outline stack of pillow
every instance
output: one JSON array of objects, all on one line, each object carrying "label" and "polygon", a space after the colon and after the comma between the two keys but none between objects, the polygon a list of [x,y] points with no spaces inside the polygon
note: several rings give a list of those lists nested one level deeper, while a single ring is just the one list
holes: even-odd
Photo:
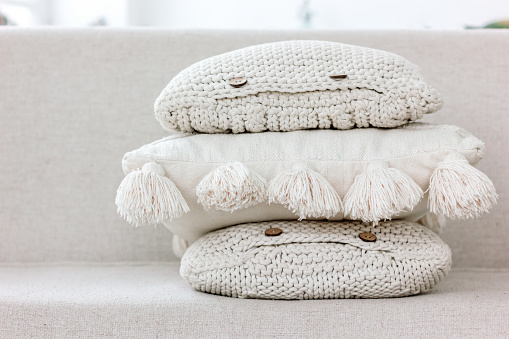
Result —
[{"label": "stack of pillow", "polygon": [[205,292],[235,297],[280,299],[369,298],[405,296],[427,291],[448,273],[451,263],[450,249],[433,230],[443,216],[454,218],[474,218],[490,209],[497,198],[492,182],[474,166],[484,155],[485,145],[463,128],[414,122],[424,115],[439,110],[442,105],[439,93],[424,81],[417,67],[401,57],[384,51],[324,41],[285,41],[254,46],[209,58],[188,67],[171,80],[155,103],[156,117],[165,129],[177,133],[125,154],[122,165],[126,176],[118,189],[116,201],[120,215],[134,225],[163,223],[174,233],[173,250],[181,257],[181,276],[195,288]]}]

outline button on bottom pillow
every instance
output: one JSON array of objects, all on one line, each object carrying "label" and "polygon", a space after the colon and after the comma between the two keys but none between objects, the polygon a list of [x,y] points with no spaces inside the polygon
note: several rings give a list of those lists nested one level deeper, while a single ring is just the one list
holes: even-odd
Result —
[{"label": "button on bottom pillow", "polygon": [[182,277],[193,287],[199,291],[231,297],[273,299],[324,299],[347,298],[380,298],[408,296],[428,291],[445,277],[451,266],[451,252],[448,246],[431,230],[418,224],[405,221],[387,221],[374,228],[370,225],[357,221],[328,222],[322,221],[272,221],[239,225],[222,229],[209,233],[190,246],[182,258],[180,272]]}]

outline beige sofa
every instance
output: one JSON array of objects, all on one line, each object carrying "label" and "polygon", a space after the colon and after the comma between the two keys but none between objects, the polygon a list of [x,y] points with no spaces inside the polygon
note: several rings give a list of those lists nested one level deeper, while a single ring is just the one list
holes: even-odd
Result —
[{"label": "beige sofa", "polygon": [[[509,136],[509,31],[390,31],[368,32],[174,31],[147,29],[114,30],[110,29],[67,30],[55,29],[0,29],[0,338],[139,337],[280,337],[397,338],[401,337],[502,338],[509,336],[509,175]],[[426,79],[442,92],[445,102],[444,109],[425,121],[459,124],[486,142],[488,153],[479,166],[494,182],[500,195],[499,203],[491,213],[477,220],[450,222],[442,235],[453,251],[453,270],[447,278],[430,293],[407,298],[376,300],[277,301],[232,299],[195,292],[181,280],[178,273],[179,264],[171,249],[171,233],[163,227],[131,227],[117,216],[114,200],[117,187],[122,179],[121,160],[124,153],[167,134],[154,119],[152,104],[165,85],[179,70],[200,59],[248,45],[288,39],[313,39],[337,41],[382,49],[400,54],[420,66]]]}]

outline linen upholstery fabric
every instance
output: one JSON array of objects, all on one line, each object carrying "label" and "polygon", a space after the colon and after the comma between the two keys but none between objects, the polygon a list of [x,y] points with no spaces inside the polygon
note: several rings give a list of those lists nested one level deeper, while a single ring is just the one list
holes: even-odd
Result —
[{"label": "linen upholstery fabric", "polygon": [[472,270],[452,269],[446,278],[429,292],[408,298],[374,299],[313,300],[291,301],[229,298],[195,291],[179,275],[179,262],[105,264],[16,266],[0,268],[0,337],[12,339],[90,337],[127,338],[180,337],[197,338],[209,337],[220,338],[373,338],[396,338],[421,337],[470,339],[485,338],[507,338],[509,331],[509,297],[507,293],[508,270]]},{"label": "linen upholstery fabric", "polygon": [[[142,147],[125,155],[121,164],[126,174],[143,166],[146,162],[156,162],[164,168],[167,177],[173,181],[189,205],[190,212],[177,219],[164,223],[170,230],[185,240],[193,242],[208,232],[223,227],[241,223],[272,220],[296,219],[295,214],[278,204],[260,204],[237,210],[233,213],[214,210],[205,211],[197,202],[196,187],[202,178],[220,166],[230,162],[240,161],[269,181],[283,171],[301,168],[308,168],[317,172],[326,178],[342,199],[358,174],[362,173],[372,160],[385,160],[392,167],[403,171],[420,186],[423,191],[427,190],[432,172],[445,157],[452,152],[458,152],[465,156],[471,164],[475,164],[483,157],[485,148],[483,143],[465,130],[455,126],[415,123],[395,129],[383,129],[371,128],[342,131],[330,130],[297,131],[284,133],[272,132],[233,135],[229,134],[181,134],[168,137]],[[411,212],[401,213],[397,218],[408,218],[414,222],[426,213],[426,196]],[[343,220],[345,215],[338,213],[329,220]]]},{"label": "linen upholstery fabric", "polygon": [[[451,255],[449,247],[431,230],[415,223],[400,221],[383,222],[376,229],[358,221],[326,222],[314,221],[271,221],[267,222],[238,225],[209,233],[190,246],[182,258],[180,271],[182,276],[191,286],[200,291],[232,297],[274,299],[378,298],[407,296],[427,291],[444,278],[451,266]],[[361,232],[371,232],[377,236],[376,242],[365,242],[358,237]],[[282,234],[275,236],[266,236],[264,231],[270,228],[282,229]]]},{"label": "linen upholstery fabric", "polygon": [[[0,31],[0,116],[2,122],[0,176],[0,262],[0,338],[48,337],[57,338],[77,336],[144,338],[158,336],[203,337],[203,333],[217,337],[261,337],[307,338],[311,337],[380,338],[434,337],[453,338],[507,338],[509,334],[509,307],[507,282],[509,278],[508,176],[509,158],[505,156],[509,139],[507,128],[509,100],[506,75],[509,71],[509,30],[317,31],[175,31],[163,29],[77,29],[4,27]],[[499,205],[479,219],[449,222],[441,236],[454,253],[453,271],[430,292],[408,298],[395,299],[278,301],[228,298],[197,292],[178,276],[179,266],[168,245],[173,235],[162,227],[130,227],[117,215],[113,200],[123,174],[117,163],[125,152],[167,135],[150,117],[154,100],[171,77],[192,63],[217,54],[256,44],[291,39],[327,40],[384,49],[401,55],[419,65],[430,84],[441,90],[445,104],[439,114],[426,115],[423,120],[450,124],[459,123],[486,143],[488,151],[479,168],[493,180],[500,196]]]},{"label": "linen upholstery fabric", "polygon": [[[155,105],[156,117],[165,129],[172,131],[216,133],[229,132],[237,133],[271,131],[289,131],[318,128],[350,129],[356,127],[395,127],[420,118],[425,114],[434,112],[442,106],[440,94],[424,81],[417,67],[402,57],[383,51],[333,42],[304,40],[300,41],[287,41],[253,46],[208,58],[190,66],[173,78],[157,99]],[[244,77],[248,82],[239,88],[231,86],[229,79]],[[347,75],[341,79],[331,79],[335,75]]]}]

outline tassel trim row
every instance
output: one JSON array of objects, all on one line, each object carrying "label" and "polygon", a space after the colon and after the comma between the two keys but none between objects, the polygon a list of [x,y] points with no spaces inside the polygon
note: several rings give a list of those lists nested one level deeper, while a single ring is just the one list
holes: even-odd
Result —
[{"label": "tassel trim row", "polygon": [[[312,170],[305,168],[281,173],[268,183],[257,173],[238,162],[228,164],[218,168],[203,178],[196,189],[199,203],[207,210],[213,209],[230,212],[266,201],[282,204],[298,216],[300,220],[310,217],[328,219],[341,212],[353,219],[372,223],[375,227],[380,220],[388,220],[404,211],[411,211],[421,199],[424,193],[418,185],[406,174],[400,170],[389,167],[386,161],[372,161],[366,167],[365,171],[357,176],[344,198],[344,206],[339,196],[330,183],[320,174]],[[470,165],[465,157],[459,153],[452,153],[443,160],[434,171],[430,179],[428,205],[430,212],[453,218],[463,219],[476,217],[486,212],[496,204],[498,196],[492,183],[487,176]],[[153,162],[144,165],[142,169],[129,173],[122,182],[117,192],[116,202],[119,214],[134,225],[157,223],[177,218],[190,211],[189,207],[177,187],[165,174],[163,167]]]}]

